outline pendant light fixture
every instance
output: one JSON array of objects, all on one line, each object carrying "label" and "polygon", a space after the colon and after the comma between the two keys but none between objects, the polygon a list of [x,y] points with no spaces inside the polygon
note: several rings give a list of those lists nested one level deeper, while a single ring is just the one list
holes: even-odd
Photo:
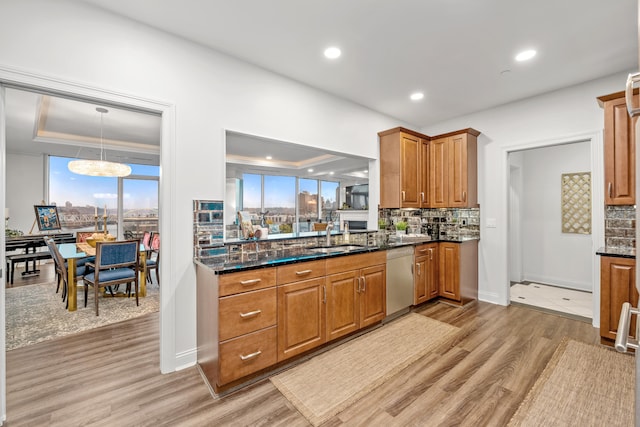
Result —
[{"label": "pendant light fixture", "polygon": [[77,174],[93,176],[116,177],[124,177],[131,174],[131,167],[122,163],[111,162],[104,160],[103,127],[103,118],[104,114],[108,113],[108,109],[101,107],[97,107],[96,111],[100,113],[100,160],[74,160],[68,163],[68,169],[72,172]]}]

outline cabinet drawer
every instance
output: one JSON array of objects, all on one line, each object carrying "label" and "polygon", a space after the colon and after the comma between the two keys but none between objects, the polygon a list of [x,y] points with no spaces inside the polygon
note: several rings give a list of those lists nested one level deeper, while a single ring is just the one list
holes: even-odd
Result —
[{"label": "cabinet drawer", "polygon": [[277,316],[277,306],[276,287],[272,288],[244,293],[225,297],[219,299],[219,337],[220,341],[226,340],[275,325]]},{"label": "cabinet drawer", "polygon": [[219,275],[219,296],[224,296],[275,286],[276,282],[276,268],[265,268],[235,273]]},{"label": "cabinet drawer", "polygon": [[259,371],[276,363],[277,328],[275,326],[270,328],[239,337],[220,344],[219,374],[219,385],[223,385],[250,374]]},{"label": "cabinet drawer", "polygon": [[345,271],[360,269],[374,265],[385,264],[386,262],[386,251],[377,251],[375,252],[344,256],[327,259],[327,266],[326,271],[327,275],[339,273]]},{"label": "cabinet drawer", "polygon": [[278,285],[300,281],[325,276],[325,260],[319,260],[317,261],[313,261],[293,264],[277,267],[277,283]]}]

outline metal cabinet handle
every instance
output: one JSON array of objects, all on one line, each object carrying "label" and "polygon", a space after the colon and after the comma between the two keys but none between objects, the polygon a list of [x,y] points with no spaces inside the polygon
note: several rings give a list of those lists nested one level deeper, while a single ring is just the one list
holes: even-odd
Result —
[{"label": "metal cabinet handle", "polygon": [[250,279],[252,280],[248,280],[240,281],[240,284],[245,285],[249,285],[253,284],[258,283],[262,280],[260,279]]},{"label": "metal cabinet handle", "polygon": [[428,251],[429,250],[431,249],[420,249],[419,251],[420,253],[424,253]]},{"label": "metal cabinet handle", "polygon": [[467,200],[467,195],[466,191],[463,191],[463,201],[466,202]]},{"label": "metal cabinet handle", "polygon": [[634,108],[633,101],[633,95],[634,83],[640,82],[640,73],[636,73],[634,74],[629,74],[626,84],[625,97],[627,109],[630,116],[633,117],[640,115],[640,108]]},{"label": "metal cabinet handle", "polygon": [[402,191],[402,201],[405,201],[405,191]]},{"label": "metal cabinet handle", "polygon": [[295,274],[299,276],[302,275],[306,275],[311,273],[312,271],[311,269],[307,269],[309,270],[298,271],[297,270]]},{"label": "metal cabinet handle", "polygon": [[241,355],[239,356],[242,361],[246,361],[254,358],[260,355],[261,353],[261,351],[259,350],[255,352],[247,355]]},{"label": "metal cabinet handle", "polygon": [[612,184],[610,181],[608,184],[608,196],[611,197],[612,197]]},{"label": "metal cabinet handle", "polygon": [[616,331],[615,349],[619,352],[626,352],[628,347],[638,350],[639,344],[637,337],[629,337],[629,332],[631,317],[632,314],[640,314],[640,310],[631,307],[630,303],[624,302],[622,307],[617,332]]},{"label": "metal cabinet handle", "polygon": [[363,275],[361,278],[362,278],[362,293],[365,293],[366,291],[366,279]]},{"label": "metal cabinet handle", "polygon": [[255,316],[261,313],[261,310],[257,310],[253,311],[245,313],[240,313],[240,317],[243,318],[247,318]]},{"label": "metal cabinet handle", "polygon": [[433,259],[433,248],[431,248],[429,249],[430,257],[431,262]]},{"label": "metal cabinet handle", "polygon": [[424,195],[424,192],[421,192],[421,200],[423,203],[425,199]]},{"label": "metal cabinet handle", "polygon": [[323,285],[323,303],[326,304],[327,302],[327,296],[326,285]]}]

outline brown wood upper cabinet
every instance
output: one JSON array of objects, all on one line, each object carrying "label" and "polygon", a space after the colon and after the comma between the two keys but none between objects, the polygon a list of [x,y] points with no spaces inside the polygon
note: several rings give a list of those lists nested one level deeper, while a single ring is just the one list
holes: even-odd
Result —
[{"label": "brown wood upper cabinet", "polygon": [[400,127],[378,133],[380,140],[380,169],[381,173],[380,180],[380,208],[417,208],[429,206],[428,183],[429,176],[428,172],[429,158],[429,138],[416,132]]},{"label": "brown wood upper cabinet", "polygon": [[[624,92],[618,92],[610,95],[599,97],[598,102],[604,110],[604,164],[605,186],[605,205],[635,205],[635,119],[630,118],[627,111]],[[634,103],[639,102],[637,93],[634,97]]]},{"label": "brown wood upper cabinet", "polygon": [[480,133],[472,128],[435,137],[430,141],[429,164],[429,191],[430,207],[436,208],[447,207],[477,207],[478,203],[477,196],[477,137]]}]

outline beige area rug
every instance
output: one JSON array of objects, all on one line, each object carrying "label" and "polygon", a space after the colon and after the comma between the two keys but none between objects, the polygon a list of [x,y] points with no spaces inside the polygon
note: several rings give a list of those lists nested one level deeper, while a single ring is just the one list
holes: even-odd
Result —
[{"label": "beige area rug", "polygon": [[89,288],[87,308],[84,307],[84,286],[78,286],[78,309],[74,312],[69,312],[62,301],[60,293],[55,294],[55,283],[46,283],[6,289],[5,294],[6,324],[6,351],[67,335],[133,318],[149,313],[159,311],[159,287],[155,284],[147,286],[147,296],[139,299],[140,305],[136,306],[134,297],[105,297],[99,296],[99,316],[95,316],[95,310],[93,298],[93,288]]},{"label": "beige area rug", "polygon": [[413,313],[405,316],[357,338],[319,355],[293,368],[271,378],[272,383],[315,427],[338,413],[360,398],[458,332],[459,328]]},{"label": "beige area rug", "polygon": [[612,349],[587,344],[565,339],[559,346],[544,370],[511,420],[508,426],[634,426],[634,393],[635,373],[633,356],[619,353]]}]

